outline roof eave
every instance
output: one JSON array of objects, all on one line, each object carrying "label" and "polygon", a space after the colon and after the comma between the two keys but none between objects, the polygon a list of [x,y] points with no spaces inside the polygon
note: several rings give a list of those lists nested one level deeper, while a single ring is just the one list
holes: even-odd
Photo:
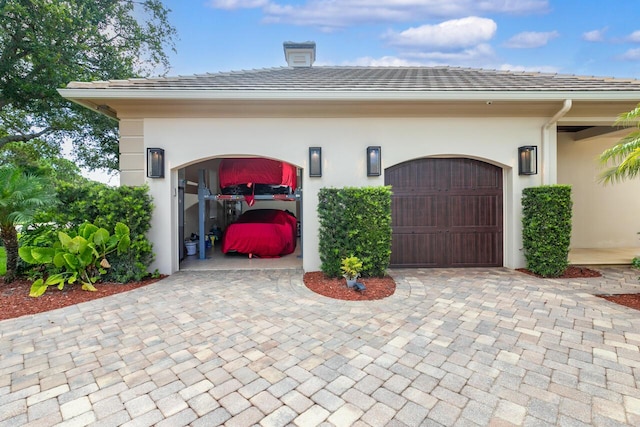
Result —
[{"label": "roof eave", "polygon": [[298,91],[252,90],[160,89],[82,89],[68,88],[58,90],[63,97],[85,105],[81,100],[140,100],[144,99],[161,100],[259,100],[286,101],[308,100],[329,101],[488,101],[555,101],[567,99],[593,101],[640,101],[640,91],[548,91],[543,90],[515,91],[503,90],[423,91],[399,91],[395,90],[383,91]]}]

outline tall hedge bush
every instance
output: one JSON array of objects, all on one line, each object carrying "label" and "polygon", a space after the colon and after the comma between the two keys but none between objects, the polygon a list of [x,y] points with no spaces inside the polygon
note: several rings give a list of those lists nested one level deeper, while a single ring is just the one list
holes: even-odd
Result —
[{"label": "tall hedge bush", "polygon": [[556,277],[562,275],[568,266],[568,257],[572,226],[571,222],[572,212],[571,187],[567,185],[552,185],[548,186],[531,187],[523,190],[522,204],[523,210],[523,245],[527,268],[531,271],[544,277]]},{"label": "tall hedge bush", "polygon": [[391,250],[391,187],[347,187],[342,189],[330,188],[322,188],[318,194],[319,199],[318,212],[320,225],[319,236],[319,246],[322,272],[331,277],[338,277],[342,274],[340,268],[342,259],[349,256],[357,256],[363,263],[362,275],[380,277],[384,276],[389,265]]},{"label": "tall hedge bush", "polygon": [[145,235],[150,228],[151,215],[153,206],[147,187],[111,187],[98,182],[85,180],[74,183],[58,182],[57,192],[60,203],[56,207],[40,214],[36,222],[49,225],[25,232],[21,239],[21,245],[40,246],[53,244],[57,239],[57,229],[73,229],[86,222],[112,231],[118,221],[130,227],[131,244],[127,252],[110,256],[109,260],[111,267],[103,280],[121,283],[140,280],[148,274],[148,268],[154,257],[151,244]]}]

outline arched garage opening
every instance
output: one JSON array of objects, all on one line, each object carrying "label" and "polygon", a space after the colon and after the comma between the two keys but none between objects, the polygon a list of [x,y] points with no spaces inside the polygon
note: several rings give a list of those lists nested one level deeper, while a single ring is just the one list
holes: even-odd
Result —
[{"label": "arched garage opening", "polygon": [[302,260],[300,222],[302,217],[301,194],[301,169],[291,164],[279,160],[253,156],[224,156],[201,161],[178,169],[179,195],[178,199],[179,255],[181,270],[255,269],[260,268],[300,268]]},{"label": "arched garage opening", "polygon": [[503,266],[503,169],[494,165],[470,158],[422,158],[395,165],[385,170],[385,185],[392,185],[392,244],[391,267],[470,267]]}]

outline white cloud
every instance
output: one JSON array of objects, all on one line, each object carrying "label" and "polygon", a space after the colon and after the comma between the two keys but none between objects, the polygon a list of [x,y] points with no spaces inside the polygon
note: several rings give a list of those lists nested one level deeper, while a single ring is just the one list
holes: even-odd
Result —
[{"label": "white cloud", "polygon": [[218,9],[222,9],[231,10],[235,9],[256,8],[264,7],[268,5],[269,1],[267,0],[211,0],[207,3],[212,7]]},{"label": "white cloud", "polygon": [[621,59],[627,61],[640,61],[640,48],[634,48],[636,49],[631,49],[618,57]]},{"label": "white cloud", "polygon": [[347,61],[341,65],[358,66],[387,67],[420,66],[424,66],[425,64],[419,61],[413,61],[397,57],[391,56],[385,56],[380,58],[364,57],[358,58],[353,61]]},{"label": "white cloud", "polygon": [[477,68],[494,69],[513,72],[529,72],[548,73],[555,74],[560,72],[559,67],[548,65],[531,66],[517,65],[506,63],[501,64],[497,62],[493,51],[489,45],[481,45],[475,48],[458,52],[425,52],[408,54],[408,57],[385,56],[380,58],[364,57],[359,58],[354,61],[346,62],[340,65],[361,66],[396,66],[400,67],[405,66],[456,66]]},{"label": "white cloud", "polygon": [[209,0],[208,4],[214,8],[228,9],[251,8],[262,8],[265,23],[283,23],[304,26],[315,26],[327,30],[333,30],[359,24],[374,23],[406,22],[420,20],[457,18],[477,14],[517,14],[546,13],[549,8],[549,0],[307,0],[304,4],[298,5],[266,0]]},{"label": "white cloud", "polygon": [[586,32],[582,35],[583,40],[591,42],[600,42],[604,41],[604,37],[606,32],[608,28],[606,27],[605,27],[601,29],[598,29]]},{"label": "white cloud", "polygon": [[410,28],[399,33],[394,32],[390,32],[385,35],[385,38],[391,45],[403,47],[424,48],[431,48],[449,51],[455,49],[469,48],[490,40],[495,35],[497,28],[496,23],[491,19],[475,17],[469,17],[461,19],[446,21],[436,25],[425,25],[418,27]]},{"label": "white cloud", "polygon": [[385,56],[380,58],[366,57],[357,58],[355,61],[347,61],[340,65],[371,66],[443,66],[484,67],[494,67],[495,57],[493,50],[488,44],[482,44],[475,47],[454,52],[424,51],[414,51],[402,52],[397,56]]},{"label": "white cloud", "polygon": [[491,46],[487,44],[481,44],[471,48],[455,51],[444,52],[440,51],[423,51],[405,52],[404,55],[408,58],[420,59],[424,61],[430,61],[430,63],[447,64],[465,66],[476,66],[493,62],[495,54]]},{"label": "white cloud", "polygon": [[520,72],[531,72],[550,73],[555,74],[559,72],[558,68],[554,66],[530,66],[514,65],[506,63],[508,64],[503,64],[498,68],[503,71]]},{"label": "white cloud", "polygon": [[535,48],[545,46],[551,40],[558,37],[559,33],[555,30],[550,32],[522,32],[514,36],[504,43],[507,48]]},{"label": "white cloud", "polygon": [[635,43],[640,43],[640,30],[636,31],[635,31],[632,33],[627,37],[627,41]]}]

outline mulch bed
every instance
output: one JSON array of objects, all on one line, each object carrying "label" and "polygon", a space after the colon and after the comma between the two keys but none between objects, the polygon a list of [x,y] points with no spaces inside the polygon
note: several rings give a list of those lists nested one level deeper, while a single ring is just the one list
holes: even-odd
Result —
[{"label": "mulch bed", "polygon": [[97,292],[82,291],[80,284],[66,285],[63,290],[58,290],[56,286],[52,286],[41,296],[36,298],[28,296],[32,282],[24,279],[16,280],[11,283],[5,283],[0,276],[0,320],[8,319],[43,312],[100,298],[134,289],[154,283],[166,276],[162,276],[158,278],[151,278],[138,282],[124,284],[108,283],[96,283]]},{"label": "mulch bed", "polygon": [[[573,266],[569,266],[562,275],[556,278],[564,279],[571,278],[589,278],[600,277],[603,275],[598,271],[594,270],[584,267]],[[544,278],[543,277],[524,268],[518,268],[517,271],[540,278]]]},{"label": "mulch bed", "polygon": [[376,300],[382,299],[391,295],[395,292],[396,286],[395,281],[389,275],[382,278],[359,278],[358,282],[362,283],[366,286],[366,290],[359,292],[352,288],[348,288],[344,278],[330,278],[321,272],[309,272],[304,274],[303,280],[307,288],[321,295],[336,299],[353,301]]},{"label": "mulch bed", "polygon": [[604,299],[614,303],[635,309],[640,311],[640,294],[618,294],[614,295],[595,295]]}]

